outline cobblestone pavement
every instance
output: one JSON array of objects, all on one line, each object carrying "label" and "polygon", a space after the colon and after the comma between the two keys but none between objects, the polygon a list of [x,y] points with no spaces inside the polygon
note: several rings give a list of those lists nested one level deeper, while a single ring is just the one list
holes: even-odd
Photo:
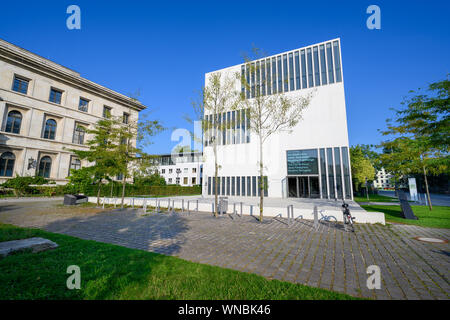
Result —
[{"label": "cobblestone pavement", "polygon": [[[52,232],[175,256],[188,260],[258,274],[271,279],[276,279],[328,289],[356,296],[379,299],[448,299],[450,292],[449,278],[450,252],[449,244],[435,244],[414,240],[417,236],[449,239],[450,230],[426,228],[408,225],[356,225],[355,233],[345,232],[340,224],[320,224],[316,231],[311,221],[299,220],[288,226],[285,220],[268,218],[266,222],[259,223],[252,216],[215,218],[208,214],[201,213],[183,214],[153,214],[142,216],[139,211],[130,209],[99,212],[94,210],[88,212],[64,211],[48,202],[35,203],[0,204],[0,222],[13,224],[25,227],[38,227]],[[382,286],[380,290],[368,290],[366,283],[367,279],[366,268],[371,265],[378,265],[381,269]]]}]

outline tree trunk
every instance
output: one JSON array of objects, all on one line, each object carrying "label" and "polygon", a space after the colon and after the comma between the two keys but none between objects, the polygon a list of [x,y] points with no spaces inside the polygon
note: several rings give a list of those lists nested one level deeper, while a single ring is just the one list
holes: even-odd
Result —
[{"label": "tree trunk", "polygon": [[126,179],[126,175],[123,176],[122,188],[122,192],[121,207],[122,209],[124,206],[124,199],[125,195]]},{"label": "tree trunk", "polygon": [[423,166],[424,179],[425,183],[426,190],[428,201],[428,203],[430,211],[432,211],[432,205],[430,196],[429,192],[428,183],[427,179],[425,166]]},{"label": "tree trunk", "polygon": [[97,200],[97,206],[101,205],[100,204],[99,201],[100,197],[101,185],[101,180],[100,178],[98,185]]},{"label": "tree trunk", "polygon": [[217,147],[215,141],[214,144],[214,149],[215,167],[215,177],[214,175],[215,183],[214,193],[215,197],[214,214],[215,218],[216,217],[218,216],[218,173],[217,154]]},{"label": "tree trunk", "polygon": [[262,137],[260,136],[260,181],[259,187],[260,191],[260,216],[259,221],[262,222],[263,220],[263,211],[264,193],[264,188],[265,186],[263,178],[263,151],[262,149],[263,145],[262,141]]}]

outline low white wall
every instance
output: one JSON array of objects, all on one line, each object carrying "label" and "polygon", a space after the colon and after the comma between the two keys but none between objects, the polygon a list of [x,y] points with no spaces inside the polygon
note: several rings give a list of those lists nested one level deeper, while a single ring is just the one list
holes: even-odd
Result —
[{"label": "low white wall", "polygon": [[[196,211],[198,202],[198,211],[203,212],[214,212],[214,201],[185,199],[175,198],[132,198],[126,197],[124,200],[124,205],[141,207],[145,204],[149,207],[154,207],[158,206],[164,208],[172,207],[176,209],[180,209],[183,207],[185,210]],[[380,223],[385,225],[385,220],[384,213],[380,212],[367,212],[363,210],[351,210],[352,215],[355,219],[355,223],[371,223],[369,224]],[[227,213],[232,214],[235,210],[237,214],[250,215],[259,216],[259,206],[246,204],[242,203],[242,212],[241,209],[241,203],[236,202],[234,203],[229,203]],[[343,211],[330,209],[324,210],[318,207],[318,215],[319,219],[343,222]],[[280,216],[284,218],[288,218],[288,211],[287,206],[283,208],[279,207],[264,207],[264,217],[271,217]],[[293,209],[293,217],[310,220],[314,220],[314,213],[313,209],[294,208]],[[120,206],[122,198],[118,198],[100,198],[100,204],[107,204]],[[89,197],[89,202],[96,203],[97,197]]]}]

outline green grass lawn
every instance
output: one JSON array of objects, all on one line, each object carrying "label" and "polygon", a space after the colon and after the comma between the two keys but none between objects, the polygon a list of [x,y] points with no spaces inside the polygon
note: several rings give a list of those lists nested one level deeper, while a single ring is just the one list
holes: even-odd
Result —
[{"label": "green grass lawn", "polygon": [[[386,196],[376,194],[372,195],[369,195],[369,201],[372,202],[398,202],[398,200],[399,199]],[[359,202],[368,202],[367,197],[355,196],[354,199],[354,201]]]},{"label": "green grass lawn", "polygon": [[[0,299],[177,299],[355,299],[350,296],[322,289],[268,279],[257,275],[186,261],[178,258],[92,241],[79,239],[74,237],[46,232],[41,230],[20,228],[10,225],[0,224],[0,242],[37,236],[44,237],[58,243],[58,248],[40,253],[22,252],[14,254],[0,260]],[[69,276],[66,272],[68,265],[78,265],[81,270],[81,290],[70,290],[66,288],[66,281]]]},{"label": "green grass lawn", "polygon": [[400,206],[396,206],[388,205],[385,206],[381,205],[362,205],[361,207],[368,211],[384,212],[385,216],[386,222],[395,222],[400,223],[411,224],[425,227],[444,228],[450,228],[450,207],[440,206],[434,206],[431,212],[427,206],[411,206],[414,213],[418,218],[418,220],[409,220],[402,218],[401,210]]}]

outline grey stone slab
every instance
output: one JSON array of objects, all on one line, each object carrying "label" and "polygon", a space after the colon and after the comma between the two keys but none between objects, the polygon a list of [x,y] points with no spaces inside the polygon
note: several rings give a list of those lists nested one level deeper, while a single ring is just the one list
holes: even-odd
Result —
[{"label": "grey stone slab", "polygon": [[27,250],[31,250],[34,253],[40,252],[56,248],[58,246],[55,242],[39,237],[29,238],[25,239],[0,242],[0,256],[5,257],[15,252]]}]

